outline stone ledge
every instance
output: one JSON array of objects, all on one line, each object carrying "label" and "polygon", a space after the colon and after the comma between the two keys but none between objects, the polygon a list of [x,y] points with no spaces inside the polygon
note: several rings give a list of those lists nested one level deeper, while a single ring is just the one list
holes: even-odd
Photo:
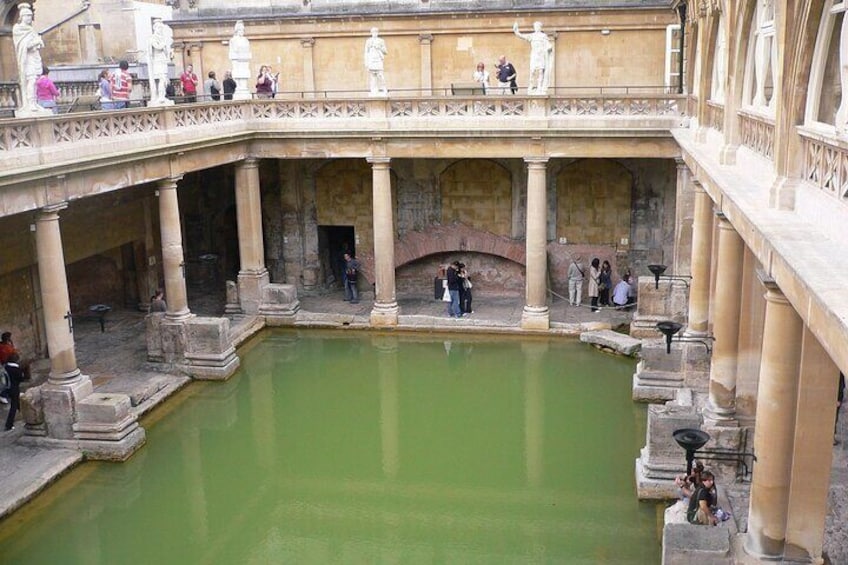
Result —
[{"label": "stone ledge", "polygon": [[610,330],[586,331],[580,334],[580,342],[587,343],[598,346],[605,350],[610,350],[616,353],[627,356],[634,357],[638,354],[641,348],[641,341],[627,335]]},{"label": "stone ledge", "polygon": [[731,554],[730,530],[721,525],[715,527],[695,525],[684,523],[671,523],[665,525],[663,531],[663,565],[689,565],[693,563],[700,565],[731,565],[733,561]]}]

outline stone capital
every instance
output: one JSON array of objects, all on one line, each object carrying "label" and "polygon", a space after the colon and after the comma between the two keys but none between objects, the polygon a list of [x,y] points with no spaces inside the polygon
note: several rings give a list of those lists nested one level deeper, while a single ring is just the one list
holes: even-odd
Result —
[{"label": "stone capital", "polygon": [[50,204],[43,207],[39,210],[36,219],[38,221],[51,221],[57,219],[59,212],[67,208],[69,203],[66,201],[56,203]]},{"label": "stone capital", "polygon": [[434,35],[431,33],[421,33],[418,37],[420,43],[425,44],[431,44],[434,39]]},{"label": "stone capital", "polygon": [[366,161],[370,164],[375,168],[388,167],[391,161],[391,157],[377,156],[372,156],[370,157],[366,157]]},{"label": "stone capital", "polygon": [[305,48],[310,48],[314,47],[315,41],[316,40],[312,37],[307,37],[309,38],[301,38],[300,41],[302,47]]},{"label": "stone capital", "polygon": [[246,156],[242,161],[237,163],[237,167],[246,169],[251,168],[258,168],[259,159],[253,156]]},{"label": "stone capital", "polygon": [[160,179],[157,183],[157,188],[160,190],[173,190],[177,189],[179,181],[184,177],[181,175],[170,177]]},{"label": "stone capital", "polygon": [[530,169],[531,168],[544,169],[549,161],[549,157],[525,157],[524,160]]}]

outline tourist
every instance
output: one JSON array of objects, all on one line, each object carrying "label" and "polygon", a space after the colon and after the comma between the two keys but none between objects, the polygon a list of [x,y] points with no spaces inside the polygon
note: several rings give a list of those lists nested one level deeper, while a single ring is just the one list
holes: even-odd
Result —
[{"label": "tourist", "polygon": [[51,110],[54,114],[57,113],[57,101],[60,95],[59,91],[53,82],[49,77],[49,69],[44,65],[41,76],[36,80],[36,93],[37,103],[42,107]]},{"label": "tourist", "polygon": [[675,477],[675,483],[679,488],[679,495],[682,500],[688,500],[702,484],[702,475],[704,471],[704,465],[699,461],[694,461],[691,473],[688,475],[681,474]]},{"label": "tourist", "polygon": [[460,308],[460,297],[461,279],[459,275],[460,269],[458,260],[449,265],[447,272],[447,287],[450,298],[450,302],[448,306],[448,317],[461,318],[463,315]]},{"label": "tourist", "polygon": [[116,109],[123,109],[128,107],[131,93],[133,80],[131,75],[128,70],[128,62],[122,59],[119,63],[119,69],[112,76],[111,92],[112,92],[113,107]]},{"label": "tourist", "polygon": [[163,313],[167,312],[167,306],[166,302],[164,298],[164,289],[158,289],[156,293],[151,297],[149,309],[149,313]]},{"label": "tourist", "polygon": [[360,269],[360,262],[350,253],[344,253],[345,265],[345,301],[348,301],[352,304],[359,304],[359,296],[357,283],[358,281],[358,273]]},{"label": "tourist", "polygon": [[221,85],[217,79],[215,71],[209,71],[208,78],[204,83],[204,99],[207,101],[211,100],[216,101],[220,101]]},{"label": "tourist", "polygon": [[225,71],[225,77],[223,81],[223,86],[224,100],[232,100],[234,92],[236,91],[237,85],[236,81],[233,79],[232,72],[228,70],[229,71]]},{"label": "tourist", "polygon": [[256,83],[256,97],[265,99],[273,97],[273,79],[270,73],[270,67],[262,65]]},{"label": "tourist", "polygon": [[519,32],[518,23],[514,22],[513,31],[516,36],[530,43],[531,47],[530,64],[530,77],[528,89],[528,94],[545,94],[549,81],[547,69],[552,69],[553,43],[547,35],[542,30],[542,26],[541,22],[537,21],[533,23],[534,31],[529,34],[523,34]]},{"label": "tourist", "polygon": [[837,405],[835,417],[834,434],[833,445],[839,445],[840,441],[836,437],[839,415],[839,411],[842,404],[844,400],[845,380],[845,375],[841,371],[839,374],[839,379],[837,395]]},{"label": "tourist", "polygon": [[485,70],[485,66],[483,62],[479,62],[473,75],[473,79],[476,83],[480,84],[484,95],[485,93],[486,95],[489,81],[489,73]]},{"label": "tourist", "polygon": [[[12,336],[11,332],[3,332],[0,336],[0,366],[4,366],[11,356],[18,353],[12,341]],[[9,404],[9,391],[8,389],[9,383],[7,382],[0,392],[0,403],[5,404]]]},{"label": "tourist", "polygon": [[460,289],[460,310],[463,315],[467,315],[472,313],[472,284],[468,275],[465,263],[458,263],[459,269],[458,274],[461,280]]},{"label": "tourist", "polygon": [[187,103],[194,103],[197,99],[197,88],[199,84],[199,80],[197,76],[193,71],[193,64],[188,64],[180,77],[180,81],[182,89],[183,101]]},{"label": "tourist", "polygon": [[633,303],[632,288],[630,282],[630,278],[626,273],[618,284],[617,284],[613,290],[613,303],[615,306],[625,310],[629,309],[631,304]]},{"label": "tourist", "polygon": [[717,521],[713,510],[716,506],[716,493],[713,473],[709,471],[704,471],[702,475],[702,483],[690,498],[687,511],[687,521],[692,524],[705,525],[716,525]]},{"label": "tourist", "polygon": [[601,306],[611,306],[610,299],[610,291],[612,287],[611,268],[609,261],[604,260],[602,264],[599,279],[599,302]]},{"label": "tourist", "polygon": [[111,72],[107,69],[103,69],[98,76],[98,80],[100,99],[101,109],[106,110],[115,109],[112,101]]},{"label": "tourist", "polygon": [[578,254],[573,259],[569,266],[567,274],[569,294],[569,303],[573,306],[580,306],[582,299],[582,287],[585,274],[584,269],[581,263],[582,257]]},{"label": "tourist", "polygon": [[4,365],[9,378],[9,384],[8,393],[10,406],[8,415],[5,424],[5,430],[8,431],[14,429],[14,421],[20,406],[20,384],[25,378],[24,373],[19,363],[20,359],[18,353],[12,353]]},{"label": "tourist", "polygon": [[371,29],[371,35],[366,41],[364,55],[365,66],[369,73],[370,94],[374,96],[387,94],[387,90],[384,73],[384,60],[387,53],[387,48],[384,40],[378,36],[378,29],[375,27]]},{"label": "tourist", "polygon": [[517,82],[517,73],[512,63],[508,62],[505,55],[501,55],[499,59],[497,66],[496,64],[498,82],[502,95],[507,93],[507,89],[511,90],[512,94],[516,94],[518,89]]},{"label": "tourist", "polygon": [[591,300],[591,306],[592,312],[598,312],[599,310],[598,305],[600,277],[600,258],[594,257],[591,262],[589,271],[588,294]]}]

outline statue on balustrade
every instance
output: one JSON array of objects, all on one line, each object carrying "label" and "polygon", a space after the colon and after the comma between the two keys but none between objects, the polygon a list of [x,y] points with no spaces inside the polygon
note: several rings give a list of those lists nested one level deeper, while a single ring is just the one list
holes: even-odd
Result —
[{"label": "statue on balustrade", "polygon": [[36,81],[42,73],[43,65],[40,51],[44,46],[41,36],[33,27],[33,11],[29,3],[18,4],[19,20],[13,27],[12,34],[19,74],[19,83],[21,94],[15,116],[22,117],[37,115],[51,115],[51,111],[37,104],[36,95]]},{"label": "statue on balustrade", "polygon": [[522,34],[519,30],[517,21],[514,23],[513,30],[516,36],[530,43],[531,48],[530,61],[530,76],[528,90],[528,94],[535,95],[545,95],[550,82],[550,75],[553,71],[553,41],[542,30],[542,23],[538,21],[533,23],[534,31],[528,34]]},{"label": "statue on balustrade", "polygon": [[234,100],[242,100],[251,98],[250,90],[248,86],[251,77],[250,64],[252,57],[249,40],[245,36],[245,29],[243,21],[240,20],[235,23],[234,34],[229,41],[229,57],[232,67],[232,77],[236,83],[236,88],[232,98]]},{"label": "statue on balustrade", "polygon": [[156,18],[153,23],[153,33],[150,40],[149,51],[149,66],[151,98],[148,106],[167,106],[175,103],[167,97],[166,92],[169,81],[169,65],[173,57],[173,34],[171,28],[160,19]]},{"label": "statue on balustrade", "polygon": [[378,30],[376,27],[371,29],[371,36],[366,40],[364,57],[366,69],[369,71],[370,91],[371,96],[383,96],[387,95],[387,91],[384,73],[384,60],[387,53],[386,45],[384,40],[378,36]]}]

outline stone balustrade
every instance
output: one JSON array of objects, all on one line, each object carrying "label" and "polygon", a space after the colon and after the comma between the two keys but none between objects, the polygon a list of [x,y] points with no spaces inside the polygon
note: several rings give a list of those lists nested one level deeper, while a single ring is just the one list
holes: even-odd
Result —
[{"label": "stone balustrade", "polygon": [[770,160],[773,160],[774,150],[774,129],[775,131],[774,119],[746,110],[738,112],[742,141],[742,145],[747,147]]},{"label": "stone balustrade", "polygon": [[848,140],[838,137],[835,132],[829,133],[818,133],[811,130],[799,128],[799,132],[804,160],[803,169],[803,179],[814,185],[827,195],[833,197],[844,205],[848,205]]}]

